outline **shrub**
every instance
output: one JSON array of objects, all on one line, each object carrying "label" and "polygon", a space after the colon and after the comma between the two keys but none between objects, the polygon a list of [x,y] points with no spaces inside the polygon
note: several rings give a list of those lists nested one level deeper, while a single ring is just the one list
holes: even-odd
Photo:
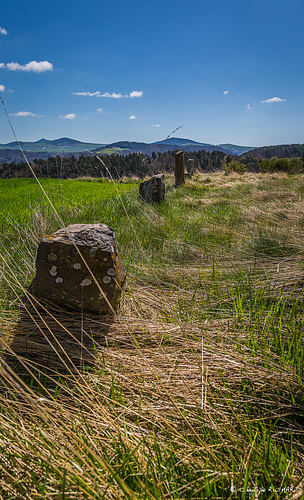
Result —
[{"label": "shrub", "polygon": [[224,170],[226,174],[233,172],[235,172],[241,174],[245,173],[246,171],[246,166],[236,160],[232,160],[227,164],[224,165]]},{"label": "shrub", "polygon": [[282,158],[276,159],[278,158],[264,159],[260,163],[261,172],[278,172],[293,173],[297,173],[301,172],[303,168],[302,166],[302,162],[300,158],[294,158],[287,159],[289,158]]}]

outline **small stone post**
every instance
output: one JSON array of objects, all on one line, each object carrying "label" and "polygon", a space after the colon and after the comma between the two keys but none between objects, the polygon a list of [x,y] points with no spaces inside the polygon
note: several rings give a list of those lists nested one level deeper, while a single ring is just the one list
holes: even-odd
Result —
[{"label": "small stone post", "polygon": [[194,170],[194,159],[188,159],[187,164],[187,177],[191,178],[193,174]]},{"label": "small stone post", "polygon": [[185,183],[184,166],[184,151],[182,150],[175,154],[175,185],[176,187],[181,185]]},{"label": "small stone post", "polygon": [[165,197],[165,187],[164,174],[157,174],[151,178],[146,181],[142,182],[139,187],[139,194],[140,198],[148,203],[160,203],[164,201]]},{"label": "small stone post", "polygon": [[111,313],[118,302],[125,281],[126,275],[119,257],[116,237],[114,231],[104,224],[78,224],[70,225],[51,234],[44,236],[39,246],[36,263],[36,275],[29,288],[23,303],[28,304],[31,296],[41,299],[45,299],[54,304],[65,307],[83,310],[97,314]]}]

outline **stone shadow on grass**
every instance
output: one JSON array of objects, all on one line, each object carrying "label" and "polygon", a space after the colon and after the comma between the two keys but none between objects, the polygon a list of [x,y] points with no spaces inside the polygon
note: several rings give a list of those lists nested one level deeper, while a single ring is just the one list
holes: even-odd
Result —
[{"label": "stone shadow on grass", "polygon": [[30,384],[33,388],[44,387],[49,390],[57,386],[58,380],[71,379],[93,367],[98,356],[98,351],[101,346],[107,346],[107,334],[114,320],[114,315],[98,315],[83,313],[77,310],[66,310],[45,301],[40,300],[38,305],[28,304],[22,305],[18,322],[11,333],[9,341],[4,349],[4,359],[14,371],[26,384]]}]

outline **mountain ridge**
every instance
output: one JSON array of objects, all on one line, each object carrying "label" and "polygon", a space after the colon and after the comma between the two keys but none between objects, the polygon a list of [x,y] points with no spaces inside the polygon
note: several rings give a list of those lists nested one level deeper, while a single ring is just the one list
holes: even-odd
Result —
[{"label": "mountain ridge", "polygon": [[215,151],[220,151],[228,155],[239,155],[249,150],[248,147],[233,145],[229,145],[231,148],[222,147],[227,145],[216,145],[194,141],[190,139],[172,137],[167,139],[150,143],[131,141],[117,141],[109,144],[84,142],[66,137],[52,140],[42,138],[34,142],[26,141],[16,141],[5,144],[0,144],[0,163],[17,161],[18,162],[23,161],[23,157],[19,147],[19,143],[31,162],[34,158],[47,158],[54,155],[69,156],[73,155],[78,156],[92,153],[99,154],[110,154],[115,153],[125,155],[132,153],[141,153],[150,155],[154,152],[164,152],[177,149],[183,149],[186,151],[196,151],[203,149],[209,152]]}]

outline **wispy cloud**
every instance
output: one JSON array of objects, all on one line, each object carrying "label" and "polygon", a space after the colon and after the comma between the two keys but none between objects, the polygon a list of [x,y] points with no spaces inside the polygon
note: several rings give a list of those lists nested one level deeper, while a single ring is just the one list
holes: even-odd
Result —
[{"label": "wispy cloud", "polygon": [[10,113],[10,116],[21,117],[35,117],[40,118],[45,116],[43,115],[38,115],[28,111],[19,111],[21,112],[14,113]]},{"label": "wispy cloud", "polygon": [[261,101],[261,103],[274,103],[285,102],[286,100],[287,99],[283,99],[278,97],[275,97],[271,98]]},{"label": "wispy cloud", "polygon": [[72,95],[81,96],[85,96],[94,97],[92,96],[100,97],[104,97],[117,99],[126,98],[138,98],[143,96],[143,91],[133,91],[128,94],[123,94],[120,92],[114,92],[110,93],[108,92],[102,93],[99,91],[94,92],[84,91],[80,91],[78,92],[72,92]]},{"label": "wispy cloud", "polygon": [[225,90],[223,93],[223,95],[227,95],[230,91],[229,90]]},{"label": "wispy cloud", "polygon": [[98,97],[105,97],[117,99],[128,97],[128,95],[124,95],[120,93],[113,92],[111,93],[108,92],[98,95]]},{"label": "wispy cloud", "polygon": [[135,120],[136,118],[136,116],[134,115],[132,115],[128,118],[131,120]]},{"label": "wispy cloud", "polygon": [[5,35],[9,34],[8,33],[8,31],[4,28],[0,26],[0,34]]},{"label": "wispy cloud", "polygon": [[249,104],[247,104],[246,108],[250,110],[252,109],[252,106]]},{"label": "wispy cloud", "polygon": [[5,86],[4,85],[0,85],[0,92],[4,92],[5,90]]},{"label": "wispy cloud", "polygon": [[48,71],[53,71],[54,67],[52,66],[54,65],[47,61],[39,61],[41,62],[34,61],[30,61],[30,62],[24,65],[20,65],[20,64],[16,62],[6,63],[8,64],[0,63],[0,68],[5,68],[11,71],[18,71],[31,72],[40,73]]},{"label": "wispy cloud", "polygon": [[158,128],[160,127],[160,124],[153,124],[155,125],[152,125],[149,127]]},{"label": "wispy cloud", "polygon": [[61,115],[59,117],[60,119],[73,120],[77,118],[77,115],[73,113],[69,113],[71,114]]},{"label": "wispy cloud", "polygon": [[98,108],[95,110],[99,113],[104,113],[104,112],[103,108],[99,107],[101,108]]},{"label": "wispy cloud", "polygon": [[94,92],[72,92],[72,95],[81,96],[91,96],[89,97],[96,96],[100,96],[100,92],[98,91]]}]

